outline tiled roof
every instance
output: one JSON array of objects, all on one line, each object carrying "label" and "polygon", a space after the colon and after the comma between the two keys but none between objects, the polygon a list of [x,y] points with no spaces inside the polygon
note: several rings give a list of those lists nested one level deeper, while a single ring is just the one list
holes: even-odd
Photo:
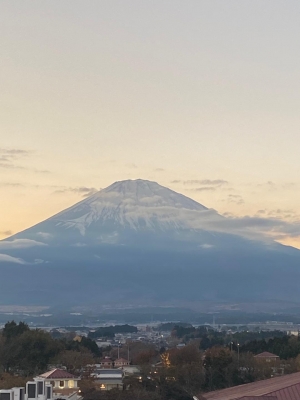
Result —
[{"label": "tiled roof", "polygon": [[298,384],[292,385],[288,387],[270,393],[270,395],[277,396],[275,397],[279,400],[299,400],[300,398],[300,381]]},{"label": "tiled roof", "polygon": [[75,376],[64,370],[60,369],[54,369],[52,370],[47,372],[39,376],[46,379],[74,379],[75,377]]},{"label": "tiled roof", "polygon": [[263,396],[272,396],[277,397],[278,400],[289,400],[300,399],[300,372],[276,377],[251,383],[211,392],[202,394],[208,400],[227,400],[240,399],[244,397]]},{"label": "tiled roof", "polygon": [[263,352],[254,356],[255,357],[261,357],[265,358],[270,357],[274,357],[278,358],[280,357],[272,353],[268,352]]},{"label": "tiled roof", "polygon": [[273,396],[269,396],[265,395],[267,396],[246,396],[239,399],[237,400],[278,400],[277,397]]}]

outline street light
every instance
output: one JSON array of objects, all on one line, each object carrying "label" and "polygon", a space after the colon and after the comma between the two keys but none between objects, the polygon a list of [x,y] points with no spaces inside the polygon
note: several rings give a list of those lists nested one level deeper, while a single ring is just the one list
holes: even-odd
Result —
[{"label": "street light", "polygon": [[238,370],[239,368],[239,348],[240,344],[238,343],[237,342],[238,354]]}]

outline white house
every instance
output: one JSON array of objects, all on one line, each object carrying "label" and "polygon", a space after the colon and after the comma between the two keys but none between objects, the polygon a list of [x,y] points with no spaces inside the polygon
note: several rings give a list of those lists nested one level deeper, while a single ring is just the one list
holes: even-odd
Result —
[{"label": "white house", "polygon": [[65,370],[60,369],[56,368],[45,373],[33,379],[36,381],[41,379],[45,380],[46,384],[52,386],[53,390],[53,398],[61,398],[71,400],[77,400],[80,396],[78,395],[79,391],[78,382],[80,379],[71,374]]}]

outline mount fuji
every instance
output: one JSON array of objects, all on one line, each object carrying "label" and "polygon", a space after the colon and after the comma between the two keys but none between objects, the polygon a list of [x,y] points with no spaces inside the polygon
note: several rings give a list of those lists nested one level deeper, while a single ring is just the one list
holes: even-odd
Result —
[{"label": "mount fuji", "polygon": [[298,301],[298,285],[300,274],[300,251],[258,236],[254,237],[248,232],[226,228],[227,218],[189,198],[153,182],[138,179],[117,182],[67,209],[36,225],[0,242],[0,302],[8,304],[46,304],[57,305],[63,302],[69,305],[92,304],[135,304],[179,304],[184,302],[215,301],[254,301],[287,300]]}]

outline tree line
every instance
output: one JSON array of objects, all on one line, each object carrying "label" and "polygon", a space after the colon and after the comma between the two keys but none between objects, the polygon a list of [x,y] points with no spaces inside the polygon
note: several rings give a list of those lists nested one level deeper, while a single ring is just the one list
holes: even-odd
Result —
[{"label": "tree line", "polygon": [[48,333],[39,329],[30,329],[28,325],[22,322],[18,324],[12,321],[5,324],[0,336],[0,373],[9,373],[25,377],[29,377],[46,371],[48,364],[62,365],[66,366],[70,372],[77,373],[85,365],[94,363],[96,358],[102,355],[101,351],[93,340],[83,337],[80,341],[76,341],[64,338],[62,339],[55,339]]},{"label": "tree line", "polygon": [[97,329],[94,331],[90,331],[88,335],[89,338],[92,339],[103,338],[103,337],[107,338],[111,338],[115,337],[115,334],[122,333],[137,333],[138,331],[137,327],[126,324],[124,325],[118,325],[105,327],[101,327]]}]

